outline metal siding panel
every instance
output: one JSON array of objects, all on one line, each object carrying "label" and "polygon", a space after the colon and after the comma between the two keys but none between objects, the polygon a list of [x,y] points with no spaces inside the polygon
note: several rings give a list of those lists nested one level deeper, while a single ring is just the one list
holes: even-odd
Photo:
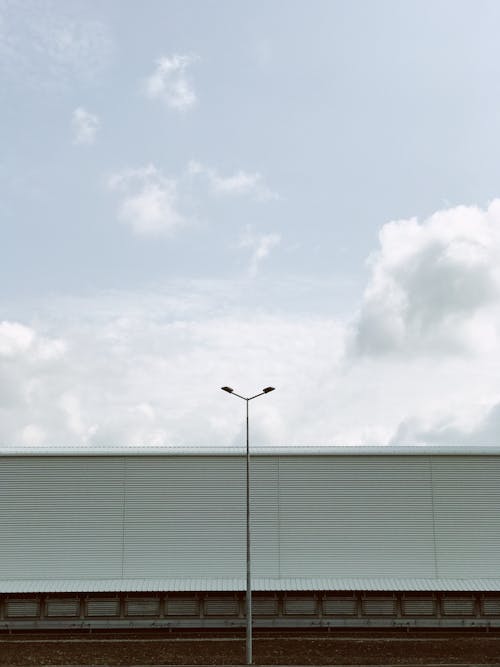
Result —
[{"label": "metal siding panel", "polygon": [[59,599],[53,598],[46,599],[46,617],[78,617],[80,613],[80,601],[76,598],[63,598]]},{"label": "metal siding panel", "polygon": [[280,458],[280,572],[282,577],[323,577],[354,578],[377,577],[433,577],[435,573],[433,538],[432,506],[429,463],[425,457],[323,457],[289,456]]},{"label": "metal siding panel", "polygon": [[406,616],[434,616],[436,609],[436,602],[434,598],[430,597],[411,597],[411,598],[402,598],[402,613]]},{"label": "metal siding panel", "polygon": [[277,615],[278,611],[278,597],[270,595],[269,596],[257,595],[254,594],[252,597],[252,612],[254,616],[272,616]]},{"label": "metal siding panel", "polygon": [[[264,456],[252,459],[252,544],[254,586],[266,590],[499,590],[496,555],[500,550],[500,458],[496,456],[361,456],[288,455]],[[242,590],[245,582],[245,459],[241,456],[148,456],[4,456],[0,466],[1,589],[7,592],[32,592],[130,590]]]},{"label": "metal siding panel", "polygon": [[165,603],[165,613],[169,616],[199,616],[200,608],[199,599],[193,595],[191,596],[171,596],[169,595]]},{"label": "metal siding panel", "polygon": [[322,607],[324,615],[353,616],[357,614],[357,598],[353,596],[325,595],[322,601]]},{"label": "metal siding panel", "polygon": [[138,616],[157,617],[160,613],[160,597],[142,597],[140,598],[127,598],[125,606],[127,616]]},{"label": "metal siding panel", "polygon": [[485,597],[482,602],[482,614],[486,616],[500,616],[500,597]]},{"label": "metal siding panel", "polygon": [[86,600],[85,609],[85,613],[87,617],[115,617],[120,615],[120,598],[90,598]]},{"label": "metal siding panel", "polygon": [[7,599],[5,603],[5,614],[7,618],[31,618],[38,617],[40,613],[40,601],[37,599]]},{"label": "metal siding panel", "polygon": [[[124,577],[219,577],[224,579],[244,576],[246,540],[245,523],[245,459],[236,457],[138,457],[127,460],[127,486],[124,535],[125,541]],[[277,488],[276,473],[278,464],[270,458],[252,461],[252,551],[254,576],[278,574]]]},{"label": "metal siding panel", "polygon": [[101,578],[121,576],[122,546],[122,461],[118,458],[82,457],[3,457],[0,468],[0,533],[3,539],[0,554],[0,579]]},{"label": "metal siding panel", "polygon": [[277,457],[256,457],[251,459],[251,539],[252,577],[279,577],[279,516],[278,499],[279,495],[278,486],[279,461]]},{"label": "metal siding panel", "polygon": [[475,598],[471,597],[442,597],[442,614],[448,616],[472,616],[475,612]]},{"label": "metal siding panel", "polygon": [[303,615],[307,616],[316,614],[317,610],[317,602],[314,595],[288,595],[284,598],[283,605],[283,610],[285,615]]},{"label": "metal siding panel", "polygon": [[436,520],[436,540],[438,573],[440,577],[471,579],[477,577],[498,577],[498,554],[500,550],[500,468],[498,457],[435,457],[432,462],[435,512]]},{"label": "metal siding panel", "polygon": [[226,458],[200,457],[140,457],[127,459],[127,486],[124,535],[125,540],[124,561],[124,577],[182,577],[189,573],[189,577],[243,576],[245,559],[243,460],[236,457]]},{"label": "metal siding panel", "polygon": [[364,615],[373,616],[391,616],[396,615],[397,609],[397,602],[396,598],[387,596],[382,596],[378,597],[370,597],[362,599],[362,611]]},{"label": "metal siding panel", "polygon": [[239,600],[233,596],[227,595],[222,595],[220,596],[210,596],[205,599],[204,610],[206,616],[234,616],[238,615],[239,609]]}]

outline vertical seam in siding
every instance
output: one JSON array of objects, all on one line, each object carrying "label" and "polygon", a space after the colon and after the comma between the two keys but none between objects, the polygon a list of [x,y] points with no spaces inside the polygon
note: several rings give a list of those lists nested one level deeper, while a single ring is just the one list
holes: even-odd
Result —
[{"label": "vertical seam in siding", "polygon": [[280,465],[281,457],[278,455],[277,460],[278,465],[277,470],[277,512],[278,534],[278,577],[281,578],[281,532],[280,509],[280,505],[281,501],[280,494],[281,487],[280,480]]},{"label": "vertical seam in siding", "polygon": [[127,493],[126,495],[127,477],[127,458],[128,457],[124,456],[122,466],[122,529],[121,558],[121,578],[124,579],[125,555],[125,535],[126,513],[126,501]]},{"label": "vertical seam in siding", "polygon": [[437,551],[436,529],[435,522],[434,494],[434,487],[433,472],[432,457],[429,457],[428,459],[430,478],[431,505],[432,515],[433,546],[434,552],[434,569],[435,577],[439,578],[438,556]]}]

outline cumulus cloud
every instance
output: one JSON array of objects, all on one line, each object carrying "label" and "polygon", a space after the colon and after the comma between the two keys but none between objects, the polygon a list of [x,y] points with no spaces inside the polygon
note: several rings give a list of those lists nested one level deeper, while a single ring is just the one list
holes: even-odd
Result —
[{"label": "cumulus cloud", "polygon": [[269,188],[264,182],[263,176],[258,172],[248,172],[241,169],[237,170],[234,174],[227,176],[221,176],[215,168],[208,167],[197,161],[191,161],[188,166],[188,173],[193,176],[200,176],[206,178],[210,193],[216,196],[249,196],[259,201],[266,201],[274,199],[278,199],[278,195]]},{"label": "cumulus cloud", "polygon": [[73,139],[75,144],[94,144],[100,124],[98,116],[93,114],[81,107],[77,107],[73,112],[72,119]]},{"label": "cumulus cloud", "polygon": [[163,56],[157,61],[154,72],[145,81],[145,94],[152,99],[159,99],[169,108],[180,111],[184,111],[194,106],[197,101],[196,93],[188,74],[188,68],[198,60],[197,56],[175,54],[171,56]]},{"label": "cumulus cloud", "polygon": [[112,175],[108,180],[108,187],[120,194],[121,198],[118,209],[118,219],[130,227],[138,236],[153,237],[169,235],[185,223],[185,219],[178,207],[178,186],[177,181],[166,177],[153,164],[141,168],[123,170]]},{"label": "cumulus cloud", "polygon": [[357,354],[371,355],[390,354],[452,353],[475,344],[485,330],[484,309],[497,302],[500,294],[500,200],[494,200],[486,210],[463,206],[437,212],[421,223],[414,219],[391,222],[383,226],[380,235],[380,250],[371,257],[372,273],[354,331],[354,348]]},{"label": "cumulus cloud", "polygon": [[94,80],[110,61],[113,50],[113,40],[107,27],[104,23],[69,12],[67,7],[52,0],[27,0],[21,4],[7,0],[1,0],[0,5],[0,75],[16,85],[38,88],[60,88],[79,81],[83,82]]},{"label": "cumulus cloud", "polygon": [[255,234],[252,229],[248,227],[239,244],[241,248],[249,248],[251,251],[251,255],[249,269],[249,275],[254,278],[257,274],[258,270],[260,264],[281,241],[281,235],[276,233],[262,234]]}]

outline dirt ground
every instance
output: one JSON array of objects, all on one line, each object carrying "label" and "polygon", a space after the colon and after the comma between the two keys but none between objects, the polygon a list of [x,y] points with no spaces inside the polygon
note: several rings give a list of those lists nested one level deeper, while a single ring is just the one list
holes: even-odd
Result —
[{"label": "dirt ground", "polygon": [[[493,665],[500,666],[500,634],[378,634],[358,633],[350,635],[333,633],[309,634],[298,631],[294,633],[256,633],[254,637],[254,663],[258,665]],[[41,665],[107,665],[112,666],[153,665],[237,665],[245,663],[245,646],[244,635],[170,635],[164,634],[82,635],[72,636],[0,634],[0,666]]]}]

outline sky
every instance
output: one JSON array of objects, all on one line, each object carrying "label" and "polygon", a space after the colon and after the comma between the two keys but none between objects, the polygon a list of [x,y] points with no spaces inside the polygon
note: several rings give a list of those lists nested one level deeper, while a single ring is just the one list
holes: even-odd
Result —
[{"label": "sky", "polygon": [[225,384],[248,396],[271,384],[277,390],[251,403],[251,442],[260,445],[317,445],[497,444],[500,433],[500,109],[500,4],[495,0],[255,0],[251,2],[228,0],[0,0],[0,444],[9,446],[182,445],[236,445],[243,442],[244,403],[219,390]]}]

